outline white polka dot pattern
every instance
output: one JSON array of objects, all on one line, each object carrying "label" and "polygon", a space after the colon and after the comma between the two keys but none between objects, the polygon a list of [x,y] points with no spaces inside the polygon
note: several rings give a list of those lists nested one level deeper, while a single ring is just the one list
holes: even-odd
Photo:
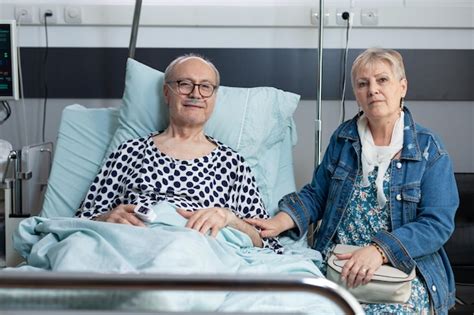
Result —
[{"label": "white polka dot pattern", "polygon": [[[208,136],[209,140],[218,146],[208,155],[191,160],[181,160],[175,159],[159,151],[152,140],[155,133],[145,138],[133,139],[122,144],[111,154],[94,180],[75,216],[91,219],[116,207],[121,204],[142,204],[149,207],[161,201],[167,201],[179,207],[191,211],[212,207],[230,208],[240,218],[269,218],[268,214],[265,209],[250,169],[242,157],[229,147]],[[264,246],[282,253],[282,248],[277,239],[264,239]]]}]

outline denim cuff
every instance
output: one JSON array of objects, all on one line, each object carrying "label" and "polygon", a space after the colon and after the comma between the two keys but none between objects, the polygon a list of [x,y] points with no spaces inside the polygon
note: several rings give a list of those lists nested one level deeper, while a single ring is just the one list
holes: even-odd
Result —
[{"label": "denim cuff", "polygon": [[411,258],[406,249],[400,241],[389,232],[383,230],[383,231],[378,232],[372,240],[372,242],[378,245],[386,254],[388,259],[393,266],[399,269],[408,274],[415,268],[415,261]]},{"label": "denim cuff", "polygon": [[302,219],[295,209],[285,201],[285,200],[286,195],[279,203],[279,207],[280,211],[287,213],[295,223],[295,228],[292,229],[285,232],[285,235],[287,235],[293,239],[298,239],[302,238],[305,234],[307,230],[303,227],[305,226],[302,220]]}]

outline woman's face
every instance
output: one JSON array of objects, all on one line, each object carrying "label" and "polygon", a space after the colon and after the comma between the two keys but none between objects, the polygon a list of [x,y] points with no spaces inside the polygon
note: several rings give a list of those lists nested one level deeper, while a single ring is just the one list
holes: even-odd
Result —
[{"label": "woman's face", "polygon": [[177,126],[192,128],[202,128],[210,117],[213,111],[216,99],[216,91],[209,97],[202,97],[199,86],[194,86],[193,90],[188,94],[184,95],[179,93],[178,84],[176,81],[184,81],[190,84],[201,84],[216,86],[216,74],[210,66],[202,60],[198,58],[191,57],[182,61],[175,66],[172,76],[172,82],[164,85],[164,95],[169,107],[170,119],[170,124]]},{"label": "woman's face", "polygon": [[402,97],[405,97],[407,89],[407,80],[397,78],[394,73],[389,63],[384,61],[377,61],[358,70],[355,77],[354,93],[358,103],[370,121],[393,119],[397,119],[400,112],[400,102]]}]

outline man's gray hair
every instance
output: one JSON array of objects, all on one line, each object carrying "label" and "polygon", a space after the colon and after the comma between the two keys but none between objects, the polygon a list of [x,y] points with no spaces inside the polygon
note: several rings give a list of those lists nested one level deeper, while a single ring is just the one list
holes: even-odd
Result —
[{"label": "man's gray hair", "polygon": [[387,62],[391,67],[394,74],[399,80],[406,79],[405,70],[404,66],[403,59],[400,53],[396,51],[391,49],[375,48],[369,48],[363,52],[357,57],[352,66],[351,74],[352,84],[353,88],[355,88],[355,78],[358,72],[363,68],[376,62],[381,61]]},{"label": "man's gray hair", "polygon": [[193,53],[189,53],[178,57],[171,62],[167,67],[165,71],[164,78],[164,84],[165,84],[173,79],[172,77],[175,66],[179,63],[187,59],[192,58],[196,58],[200,59],[211,67],[215,73],[216,79],[216,86],[218,87],[220,84],[220,73],[211,61],[205,57],[201,55]]}]

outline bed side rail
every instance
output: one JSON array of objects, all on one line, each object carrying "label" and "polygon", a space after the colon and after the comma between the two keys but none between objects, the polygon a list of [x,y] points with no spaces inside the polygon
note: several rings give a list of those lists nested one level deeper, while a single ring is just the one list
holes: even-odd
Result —
[{"label": "bed side rail", "polygon": [[350,293],[336,284],[324,278],[308,277],[298,277],[278,275],[278,278],[271,278],[267,276],[245,275],[186,275],[185,278],[176,275],[154,274],[120,274],[49,272],[30,272],[6,271],[0,277],[0,288],[71,289],[118,290],[190,290],[215,291],[223,290],[234,291],[281,291],[314,293],[329,299],[341,308],[345,314],[365,314],[360,305]]}]

